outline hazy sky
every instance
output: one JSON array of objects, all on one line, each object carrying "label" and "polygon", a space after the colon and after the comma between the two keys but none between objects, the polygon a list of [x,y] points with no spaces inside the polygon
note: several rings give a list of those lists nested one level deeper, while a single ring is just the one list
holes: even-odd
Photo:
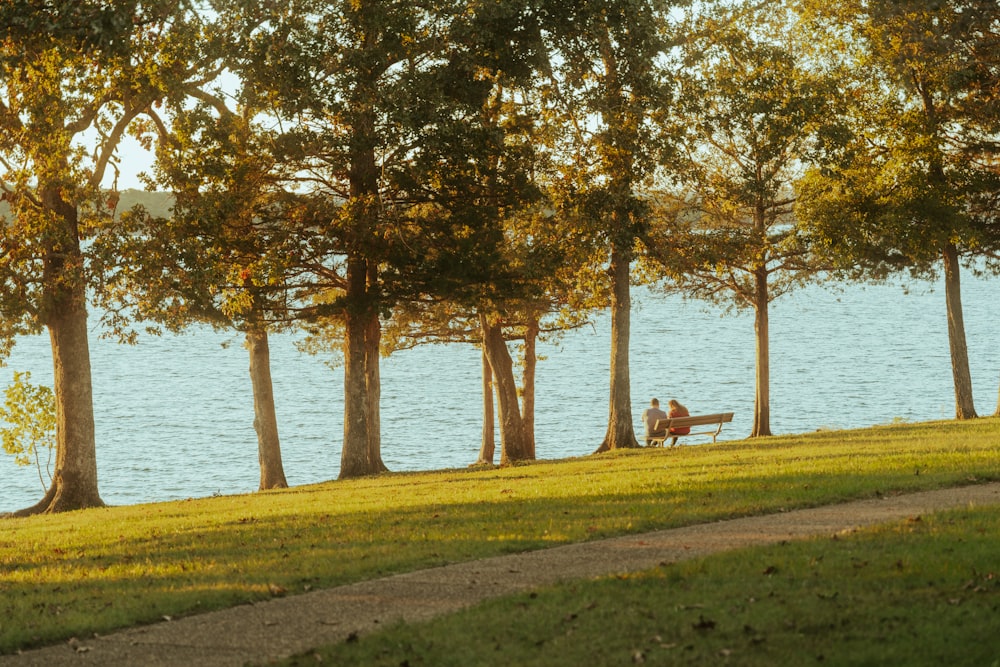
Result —
[{"label": "hazy sky", "polygon": [[[144,149],[132,137],[127,137],[122,141],[118,152],[120,160],[119,165],[119,173],[117,186],[119,190],[134,189],[144,190],[147,188],[139,181],[138,174],[145,171],[150,172],[154,158],[153,153]],[[104,185],[111,188],[115,173],[110,168],[105,176]]]}]

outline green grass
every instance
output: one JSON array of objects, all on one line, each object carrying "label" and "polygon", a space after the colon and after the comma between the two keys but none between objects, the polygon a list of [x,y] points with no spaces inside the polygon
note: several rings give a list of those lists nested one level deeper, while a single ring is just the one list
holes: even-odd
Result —
[{"label": "green grass", "polygon": [[621,534],[901,492],[1000,479],[1000,419],[896,425],[855,431],[830,432],[662,450],[638,450],[501,469],[391,475],[255,494],[115,508],[0,521],[0,653],[65,639],[266,598],[278,586],[292,594],[429,566]]},{"label": "green grass", "polygon": [[637,575],[569,583],[483,603],[471,610],[416,625],[398,625],[356,641],[341,643],[286,661],[285,665],[447,666],[568,665],[733,665],[771,667],[778,665],[963,665],[987,667],[1000,664],[1000,520],[995,508],[946,513],[869,530],[847,538],[818,539],[728,553],[662,567]]}]

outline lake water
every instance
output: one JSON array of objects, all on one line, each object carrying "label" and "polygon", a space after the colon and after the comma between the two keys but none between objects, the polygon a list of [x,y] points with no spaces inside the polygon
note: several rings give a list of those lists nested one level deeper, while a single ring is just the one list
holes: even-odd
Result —
[{"label": "lake water", "polygon": [[[136,347],[93,338],[92,353],[100,492],[108,504],[126,504],[255,491],[259,480],[248,363],[241,337],[201,329],[181,336],[143,337]],[[916,284],[907,292],[897,286],[848,286],[839,294],[813,285],[774,303],[771,309],[771,427],[774,434],[869,426],[898,420],[919,421],[954,417],[954,400],[942,285]],[[632,321],[631,380],[634,419],[641,430],[639,415],[651,396],[680,399],[695,414],[734,410],[734,421],[723,430],[722,439],[742,439],[751,431],[754,394],[754,334],[751,314],[724,315],[715,307],[635,290]],[[480,351],[468,345],[434,345],[403,352],[383,360],[382,451],[386,465],[393,471],[463,467],[476,460],[481,435]],[[608,410],[610,320],[603,315],[591,326],[567,335],[560,344],[541,344],[537,380],[536,455],[545,460],[590,454],[604,437]],[[272,337],[272,369],[286,477],[291,486],[334,479],[338,473],[342,438],[343,372],[295,350],[293,335]],[[1000,329],[996,325],[1000,279],[976,279],[964,273],[963,298],[977,412],[984,416],[995,412],[1000,371]],[[43,494],[35,469],[15,466],[12,457],[0,454],[0,511],[33,505]],[[51,361],[47,335],[20,340],[0,377],[0,388],[8,386],[13,370],[32,372],[32,382],[51,384]],[[563,427],[571,421],[578,430],[570,434]],[[669,375],[657,370],[669,361]]]}]

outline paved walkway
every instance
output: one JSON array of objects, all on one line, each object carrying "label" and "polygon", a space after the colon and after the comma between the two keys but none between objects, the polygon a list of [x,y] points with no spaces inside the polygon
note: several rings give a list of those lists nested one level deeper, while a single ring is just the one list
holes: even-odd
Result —
[{"label": "paved walkway", "polygon": [[721,551],[831,534],[951,508],[1000,504],[1000,483],[992,483],[745,518],[628,536],[446,566],[213,612],[9,656],[0,656],[0,667],[99,665],[103,667],[164,666],[222,667],[261,664],[372,631],[394,621],[418,622],[468,607],[485,599],[531,589],[561,581],[649,569],[660,564],[694,558]]}]

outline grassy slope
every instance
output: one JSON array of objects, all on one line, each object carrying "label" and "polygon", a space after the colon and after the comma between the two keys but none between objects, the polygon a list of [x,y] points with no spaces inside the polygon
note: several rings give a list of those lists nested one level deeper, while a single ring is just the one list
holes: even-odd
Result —
[{"label": "grassy slope", "polygon": [[903,665],[1000,666],[1000,515],[992,508],[941,513],[834,539],[824,538],[729,553],[661,567],[638,575],[576,582],[500,599],[423,624],[395,626],[370,636],[318,650],[285,662],[290,665],[448,666],[679,665]]},{"label": "grassy slope", "polygon": [[984,419],[971,422],[941,422],[657,450],[640,450],[503,469],[392,475],[257,494],[115,508],[2,522],[0,528],[0,653],[58,640],[267,597],[276,585],[293,593],[432,565],[619,534],[891,493],[1000,478],[1000,419]]}]

